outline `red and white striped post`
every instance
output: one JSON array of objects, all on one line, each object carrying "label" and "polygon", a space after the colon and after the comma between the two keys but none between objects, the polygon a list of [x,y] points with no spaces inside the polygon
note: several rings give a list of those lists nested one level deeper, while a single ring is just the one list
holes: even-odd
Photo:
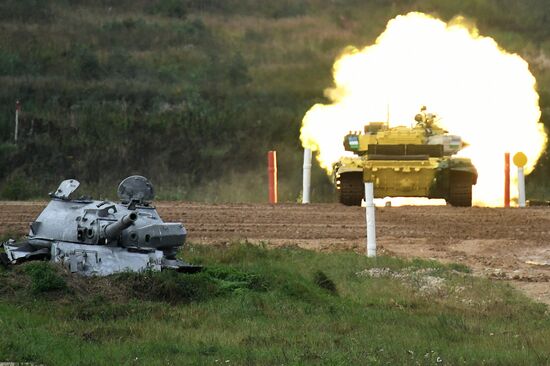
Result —
[{"label": "red and white striped post", "polygon": [[277,204],[277,193],[278,189],[277,184],[277,166],[276,151],[268,151],[268,171],[269,193],[269,204]]},{"label": "red and white striped post", "polygon": [[505,152],[504,167],[504,207],[510,207],[510,154],[509,152]]}]

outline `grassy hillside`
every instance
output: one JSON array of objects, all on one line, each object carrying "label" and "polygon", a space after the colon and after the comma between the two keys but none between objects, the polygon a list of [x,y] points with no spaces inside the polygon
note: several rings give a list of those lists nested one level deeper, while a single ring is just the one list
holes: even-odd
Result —
[{"label": "grassy hillside", "polygon": [[23,361],[49,365],[303,365],[307,364],[328,365],[459,365],[544,365],[550,362],[550,320],[547,307],[530,301],[508,286],[471,277],[465,267],[417,260],[407,261],[386,257],[371,258],[348,252],[322,254],[292,247],[270,250],[245,243],[216,247],[193,246],[184,253],[186,259],[206,265],[206,270],[199,274],[188,275],[171,272],[121,275],[88,279],[68,274],[48,263],[35,262],[0,271],[0,355],[1,361]]},{"label": "grassy hillside", "polygon": [[[162,197],[214,201],[241,200],[260,201],[266,199],[265,152],[271,149],[278,150],[281,200],[296,200],[300,193],[301,148],[298,138],[301,118],[311,105],[324,100],[323,89],[331,85],[331,67],[334,59],[346,45],[364,46],[372,42],[393,16],[415,10],[424,11],[449,19],[460,13],[474,19],[483,34],[492,36],[507,49],[528,59],[538,80],[544,121],[550,121],[549,67],[550,43],[550,6],[546,0],[517,1],[511,0],[415,0],[374,1],[344,0],[333,1],[311,0],[260,1],[250,0],[158,0],[154,1],[4,0],[0,5],[0,198],[29,198],[50,191],[64,178],[75,177],[96,188],[98,194],[113,196],[114,184],[129,174],[138,173],[151,177]],[[332,188],[325,174],[315,168],[313,200],[332,200]],[[550,164],[546,155],[528,184],[539,187],[548,180]],[[21,99],[23,107],[19,145],[13,145],[14,102]]]}]

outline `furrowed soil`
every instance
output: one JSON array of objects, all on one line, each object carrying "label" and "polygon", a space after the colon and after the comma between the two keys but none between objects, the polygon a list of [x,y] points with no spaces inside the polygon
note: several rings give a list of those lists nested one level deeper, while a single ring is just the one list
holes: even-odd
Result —
[{"label": "furrowed soil", "polygon": [[[550,304],[550,208],[536,207],[522,209],[484,208],[459,208],[443,206],[405,206],[401,207],[380,207],[376,209],[377,241],[380,254],[411,258],[417,257],[464,264],[470,267],[475,275],[507,281],[536,300]],[[164,221],[183,222],[189,232],[188,241],[198,244],[216,244],[242,240],[274,246],[296,245],[304,248],[323,251],[348,250],[358,252],[365,252],[365,218],[364,209],[336,204],[313,204],[309,205],[287,204],[272,205],[262,204],[210,204],[179,202],[159,202],[156,206]],[[12,236],[19,237],[27,233],[28,226],[45,206],[47,202],[0,202],[0,237]]]}]

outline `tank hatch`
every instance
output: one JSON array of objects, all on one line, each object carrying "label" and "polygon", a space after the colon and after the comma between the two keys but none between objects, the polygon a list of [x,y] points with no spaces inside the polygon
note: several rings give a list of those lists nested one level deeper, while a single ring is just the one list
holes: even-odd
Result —
[{"label": "tank hatch", "polygon": [[79,187],[80,183],[80,182],[74,179],[67,179],[69,180],[64,180],[59,186],[55,192],[50,192],[50,197],[55,198],[63,199],[65,200],[69,199],[70,195]]},{"label": "tank hatch", "polygon": [[135,175],[129,177],[125,179],[119,184],[117,192],[119,199],[124,202],[146,202],[154,200],[154,190],[153,186],[149,180],[142,176]]}]

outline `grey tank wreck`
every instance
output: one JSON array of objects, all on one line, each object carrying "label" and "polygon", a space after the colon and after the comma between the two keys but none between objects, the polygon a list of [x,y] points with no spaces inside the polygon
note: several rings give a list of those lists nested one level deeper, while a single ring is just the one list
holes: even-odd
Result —
[{"label": "grey tank wreck", "polygon": [[201,267],[188,264],[176,258],[177,251],[184,245],[187,233],[182,223],[164,223],[150,202],[154,197],[153,185],[145,178],[140,176],[131,176],[122,181],[118,188],[119,203],[107,201],[98,201],[84,198],[70,199],[71,194],[79,187],[79,182],[73,179],[63,181],[55,192],[49,193],[52,199],[35,221],[31,223],[29,233],[25,240],[18,242],[11,240],[3,243],[4,253],[0,254],[0,258],[4,264],[15,264],[34,259],[46,259],[60,263],[71,271],[87,275],[108,275],[116,272],[172,269],[184,272],[197,272]]}]

